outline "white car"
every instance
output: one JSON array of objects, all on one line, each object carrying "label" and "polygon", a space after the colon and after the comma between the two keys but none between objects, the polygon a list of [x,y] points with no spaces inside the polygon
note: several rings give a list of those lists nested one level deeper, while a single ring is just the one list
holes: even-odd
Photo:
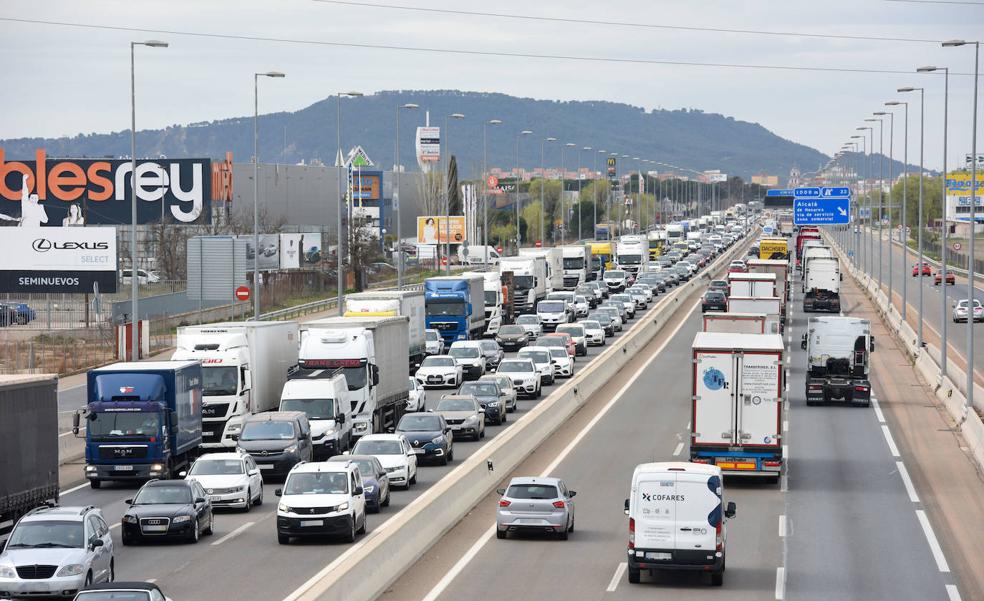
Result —
[{"label": "white car", "polygon": [[[968,322],[968,303],[965,298],[954,303],[954,307],[952,313],[952,319],[954,323],[961,321]],[[972,318],[974,322],[984,321],[984,307],[979,300],[974,299],[973,314]]]},{"label": "white car", "polygon": [[505,375],[511,378],[518,396],[523,396],[527,398],[538,398],[542,395],[541,384],[541,374],[531,359],[525,358],[507,358],[502,361],[496,369],[496,373]]},{"label": "white car", "polygon": [[237,508],[249,511],[253,505],[261,505],[263,500],[263,480],[259,469],[251,456],[244,452],[222,452],[203,455],[196,460],[186,474],[186,479],[198,481],[206,492],[214,508],[227,507]]},{"label": "white car", "polygon": [[416,372],[414,378],[424,387],[448,387],[457,388],[463,380],[463,366],[452,357],[448,355],[432,355],[425,358]]},{"label": "white car", "polygon": [[575,295],[574,309],[575,317],[583,317],[587,315],[590,309],[589,303],[586,297],[581,295]]},{"label": "white car", "polygon": [[517,317],[515,323],[523,327],[530,335],[531,340],[534,340],[543,334],[543,330],[541,322],[538,316],[534,314],[525,314]]},{"label": "white car", "polygon": [[471,379],[477,379],[484,375],[486,371],[487,363],[484,350],[482,349],[480,341],[455,341],[447,353],[452,357],[461,365],[464,371],[464,377]]},{"label": "white car", "polygon": [[[156,271],[149,271],[138,268],[137,270],[138,284],[143,285],[158,283],[162,280]],[[121,272],[121,283],[130,284],[132,275],[131,269],[123,269]]]},{"label": "white car", "polygon": [[637,281],[632,287],[641,289],[645,292],[647,299],[647,303],[652,301],[655,295],[654,291],[652,286],[646,283]]},{"label": "white car", "polygon": [[565,349],[558,347],[549,347],[550,356],[553,364],[555,377],[559,377],[568,378],[574,376],[574,358],[570,357]]},{"label": "white car", "polygon": [[351,454],[356,455],[371,455],[378,459],[386,471],[391,485],[409,489],[417,481],[417,460],[416,455],[411,445],[405,436],[401,434],[372,434],[361,437],[354,447]]},{"label": "white car", "polygon": [[425,390],[422,384],[414,377],[409,377],[409,393],[405,411],[409,413],[423,411],[425,403]]},{"label": "white car", "polygon": [[444,339],[437,329],[425,329],[425,351],[427,355],[439,355],[444,353],[445,347]]},{"label": "white car", "polygon": [[604,273],[603,278],[605,285],[607,285],[609,292],[620,292],[626,287],[628,275],[624,270],[609,270]]},{"label": "white car", "polygon": [[544,330],[553,330],[558,324],[568,323],[572,321],[571,314],[568,310],[566,301],[562,299],[550,300],[544,300],[538,302],[536,310],[536,314],[539,319]]},{"label": "white car", "polygon": [[635,302],[637,309],[646,309],[648,302],[646,294],[644,290],[635,286],[628,287],[625,293],[631,296]]},{"label": "white car", "polygon": [[594,320],[584,320],[577,322],[584,327],[587,344],[590,346],[604,346],[606,342],[605,331],[599,322]]},{"label": "white car", "polygon": [[550,347],[532,346],[521,349],[517,355],[519,358],[523,358],[531,360],[541,375],[541,382],[546,385],[550,385],[554,383],[555,377],[555,372],[551,358]]},{"label": "white car", "polygon": [[350,543],[354,541],[357,534],[366,533],[366,508],[364,484],[358,468],[354,462],[303,462],[298,464],[288,473],[283,489],[278,489],[274,492],[281,499],[278,505],[276,524],[279,544],[288,544],[292,537],[335,535]]}]

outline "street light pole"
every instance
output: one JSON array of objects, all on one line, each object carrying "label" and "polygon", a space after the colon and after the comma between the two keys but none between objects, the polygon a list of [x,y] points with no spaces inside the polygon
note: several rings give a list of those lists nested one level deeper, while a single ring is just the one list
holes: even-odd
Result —
[{"label": "street light pole", "polygon": [[917,341],[919,347],[923,347],[923,323],[924,319],[923,310],[923,286],[921,282],[923,260],[923,205],[924,197],[923,193],[924,127],[924,88],[905,87],[897,89],[899,93],[920,91],[920,162],[917,235],[917,271],[920,282],[918,289],[919,293],[918,308]]},{"label": "street light pole", "polygon": [[[879,126],[879,169],[878,192],[879,201],[878,222],[878,267],[877,271],[878,277],[878,288],[881,292],[882,277],[882,247],[881,232],[882,208],[884,192],[883,190],[884,182],[884,174],[883,169],[884,163],[883,140],[883,119],[878,119],[870,118],[864,120],[872,123],[877,122]],[[875,272],[874,267],[871,274],[874,279]],[[872,235],[874,235],[874,228],[872,228]],[[872,148],[873,146],[873,137],[872,139]]]},{"label": "street light pole", "polygon": [[888,289],[889,308],[894,305],[893,274],[893,221],[892,214],[894,207],[894,197],[893,193],[894,181],[894,112],[885,113],[890,117],[890,132],[889,155],[888,169],[889,173],[888,184],[889,189],[888,196]]},{"label": "street light pole", "polygon": [[489,257],[488,246],[488,204],[489,196],[487,180],[488,176],[487,155],[487,125],[499,125],[503,122],[498,119],[491,119],[483,123],[483,188],[485,191],[483,202],[483,258],[484,271],[488,271],[488,261]]},{"label": "street light pole", "polygon": [[520,215],[519,185],[520,177],[519,152],[519,143],[522,136],[530,135],[534,132],[530,130],[523,130],[516,136],[516,154],[515,191],[516,228],[516,234],[517,253],[518,255],[521,244]]},{"label": "street light pole", "polygon": [[414,110],[420,107],[413,103],[407,103],[396,107],[395,162],[394,167],[395,173],[395,177],[393,197],[393,209],[396,228],[397,270],[397,288],[402,290],[403,282],[403,273],[404,269],[403,265],[402,236],[400,218],[400,207],[399,202],[401,171],[399,148],[400,144],[400,109]]},{"label": "street light pole", "polygon": [[278,72],[267,72],[265,73],[254,73],[254,152],[253,156],[254,172],[254,205],[253,210],[254,224],[254,233],[253,288],[253,294],[254,320],[260,320],[260,294],[258,260],[260,252],[259,243],[258,177],[258,77],[283,78],[285,74]]},{"label": "street light pole", "polygon": [[343,308],[344,302],[344,283],[343,230],[343,204],[347,204],[347,196],[343,188],[343,180],[344,159],[342,153],[340,131],[341,124],[340,115],[340,105],[342,96],[352,98],[364,96],[362,92],[354,91],[336,93],[336,138],[337,152],[335,161],[338,172],[339,197],[337,215],[337,237],[336,260],[337,292],[336,302],[338,315],[342,316],[344,312]]}]

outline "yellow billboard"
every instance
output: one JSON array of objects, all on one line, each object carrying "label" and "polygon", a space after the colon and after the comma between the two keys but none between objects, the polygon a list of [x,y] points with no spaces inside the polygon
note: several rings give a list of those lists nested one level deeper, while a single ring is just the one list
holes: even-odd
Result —
[{"label": "yellow billboard", "polygon": [[788,248],[787,241],[783,238],[763,238],[759,244],[759,259],[776,259],[781,260],[788,259]]},{"label": "yellow billboard", "polygon": [[[969,199],[971,188],[971,173],[968,171],[952,172],[947,174],[946,183],[946,196],[965,197]],[[977,173],[977,194],[978,198],[984,195],[984,172],[979,170]]]},{"label": "yellow billboard", "polygon": [[446,244],[450,235],[450,244],[459,244],[465,242],[465,218],[461,216],[450,216],[450,223],[445,216],[419,216],[417,220],[417,243],[422,244]]}]

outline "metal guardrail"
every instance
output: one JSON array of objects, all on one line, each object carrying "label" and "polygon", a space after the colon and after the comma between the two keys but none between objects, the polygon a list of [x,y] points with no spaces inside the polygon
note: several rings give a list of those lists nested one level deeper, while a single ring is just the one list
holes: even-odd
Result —
[{"label": "metal guardrail", "polygon": [[[261,314],[258,320],[265,321],[278,321],[294,319],[306,315],[314,313],[323,312],[337,308],[337,296],[328,298]],[[412,284],[403,286],[402,290],[423,290],[423,284]],[[371,291],[381,291],[396,290],[396,286],[390,286],[378,288],[370,288]]]}]

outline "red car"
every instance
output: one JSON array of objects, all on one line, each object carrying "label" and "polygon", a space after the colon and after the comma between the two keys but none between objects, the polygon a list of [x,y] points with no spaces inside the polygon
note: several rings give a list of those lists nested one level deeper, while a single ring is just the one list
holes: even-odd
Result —
[{"label": "red car", "polygon": [[738,260],[730,262],[728,269],[728,273],[746,273],[747,269],[746,264],[742,261],[736,261]]},{"label": "red car", "polygon": [[[946,274],[946,285],[955,285],[955,277],[952,271],[948,271]],[[940,286],[942,280],[942,271],[937,271],[934,276],[934,285]]]},{"label": "red car", "polygon": [[919,264],[913,265],[912,272],[912,277],[916,277],[920,275],[925,276],[933,276],[932,271],[930,265],[925,262],[922,264],[921,275],[920,272]]},{"label": "red car", "polygon": [[555,339],[559,339],[563,341],[563,346],[567,351],[568,355],[573,359],[576,355],[576,344],[570,334],[566,333],[558,333],[554,332],[541,337],[537,341],[537,346],[561,346],[561,344],[549,342]]}]

